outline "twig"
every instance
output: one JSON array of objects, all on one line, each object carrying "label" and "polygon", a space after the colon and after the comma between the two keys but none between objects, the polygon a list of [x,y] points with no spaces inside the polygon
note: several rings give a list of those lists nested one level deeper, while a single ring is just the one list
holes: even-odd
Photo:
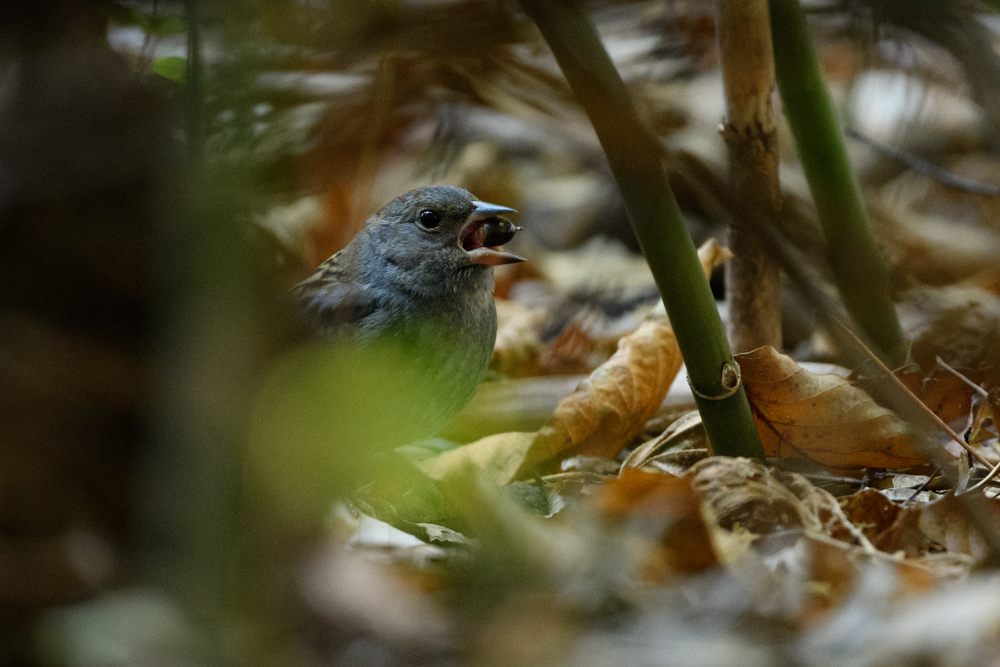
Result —
[{"label": "twig", "polygon": [[936,475],[941,471],[940,467],[931,474],[925,482],[915,489],[914,493],[901,504],[902,508],[906,506],[914,500],[919,494],[927,488]]},{"label": "twig", "polygon": [[988,399],[989,397],[989,392],[973,382],[968,378],[942,360],[940,356],[936,356],[936,362],[942,367],[950,372],[977,392],[981,396]]},{"label": "twig", "polygon": [[843,331],[857,343],[886,376],[888,380],[897,386],[901,390],[913,397],[916,407],[928,417],[974,458],[988,468],[992,465],[990,461],[972,447],[935,413],[914,395],[876,355],[872,353],[858,337],[845,325],[837,320],[838,325],[843,328]]},{"label": "twig", "polygon": [[955,174],[922,159],[910,153],[881,143],[853,129],[848,129],[846,133],[852,138],[907,166],[913,172],[946,185],[971,192],[992,196],[1000,196],[1000,188],[989,186]]},{"label": "twig", "polygon": [[978,490],[995,478],[1000,471],[1000,463],[992,468],[985,478],[974,486],[968,489],[963,493],[969,493]]}]

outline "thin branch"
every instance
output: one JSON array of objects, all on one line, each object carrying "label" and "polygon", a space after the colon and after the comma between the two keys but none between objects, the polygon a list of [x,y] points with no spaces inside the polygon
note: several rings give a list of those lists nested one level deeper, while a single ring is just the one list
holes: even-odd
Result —
[{"label": "thin branch", "polygon": [[987,468],[991,467],[992,463],[970,445],[934,412],[915,396],[905,384],[873,353],[865,345],[847,326],[838,320],[837,324],[842,328],[844,334],[853,338],[858,345],[883,373],[888,382],[893,384],[902,392],[912,397],[914,407],[924,414],[924,416],[932,421],[973,457]]},{"label": "thin branch", "polygon": [[975,193],[1000,197],[1000,188],[986,185],[955,174],[922,159],[908,152],[881,143],[853,129],[847,129],[846,134],[854,139],[907,166],[910,171],[949,186]]}]

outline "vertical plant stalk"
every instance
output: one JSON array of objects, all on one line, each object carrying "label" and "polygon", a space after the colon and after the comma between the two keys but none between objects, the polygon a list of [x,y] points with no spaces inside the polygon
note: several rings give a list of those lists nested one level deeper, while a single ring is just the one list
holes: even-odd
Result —
[{"label": "vertical plant stalk", "polygon": [[728,245],[734,254],[726,266],[726,299],[729,306],[728,335],[735,352],[745,352],[768,344],[780,350],[782,345],[779,266],[772,256],[766,252],[747,219],[750,214],[773,221],[780,207],[777,140],[771,97],[775,85],[774,62],[767,0],[716,0],[717,39],[723,78],[727,115],[722,132],[728,148],[731,185],[735,207]]},{"label": "vertical plant stalk", "polygon": [[579,0],[522,0],[522,7],[535,22],[553,52],[571,88],[591,120],[625,202],[629,217],[661,294],[687,370],[714,454],[763,458],[763,452],[751,411],[709,286],[702,271],[692,239],[686,229],[662,164],[658,142],[644,127],[620,77]]},{"label": "vertical plant stalk", "polygon": [[876,353],[890,366],[899,366],[904,362],[906,353],[904,339],[890,295],[886,265],[874,238],[857,179],[850,165],[835,112],[822,75],[803,12],[797,0],[770,0],[770,14],[778,85],[785,113],[793,133],[797,149],[826,238],[827,254],[835,280],[848,313],[869,336],[877,348]]},{"label": "vertical plant stalk", "polygon": [[187,57],[184,92],[184,121],[189,157],[195,165],[200,165],[203,158],[204,136],[204,74],[201,47],[199,0],[185,0],[184,11],[187,30]]},{"label": "vertical plant stalk", "polygon": [[204,103],[206,84],[201,57],[200,2],[185,0],[188,52],[183,104],[183,122],[187,143],[183,177],[171,183],[163,230],[156,243],[158,305],[156,413],[149,451],[143,460],[137,531],[143,548],[139,570],[144,583],[166,591],[197,626],[196,662],[216,665],[245,664],[235,657],[242,647],[227,641],[232,624],[234,592],[244,580],[235,566],[239,554],[240,470],[236,456],[242,440],[257,366],[261,361],[270,313],[265,310],[265,289],[245,239],[239,208],[245,203],[230,191],[233,186],[205,167]]}]

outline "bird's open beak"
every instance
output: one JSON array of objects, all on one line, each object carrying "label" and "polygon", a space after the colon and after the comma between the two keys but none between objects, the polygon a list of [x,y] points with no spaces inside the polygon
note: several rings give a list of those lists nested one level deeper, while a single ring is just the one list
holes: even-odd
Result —
[{"label": "bird's open beak", "polygon": [[479,201],[473,202],[474,209],[468,220],[484,220],[491,217],[495,217],[504,213],[516,213],[516,209]]},{"label": "bird's open beak", "polygon": [[470,263],[491,266],[495,266],[526,261],[525,258],[509,252],[493,248],[483,247],[469,251]]},{"label": "bird's open beak", "polygon": [[462,248],[467,251],[470,263],[490,266],[494,266],[525,261],[525,258],[503,250],[500,245],[490,246],[484,245],[484,241],[490,241],[483,226],[487,221],[497,219],[502,213],[512,213],[517,211],[511,208],[477,201],[474,205],[474,209],[468,218],[459,235],[459,242]]}]

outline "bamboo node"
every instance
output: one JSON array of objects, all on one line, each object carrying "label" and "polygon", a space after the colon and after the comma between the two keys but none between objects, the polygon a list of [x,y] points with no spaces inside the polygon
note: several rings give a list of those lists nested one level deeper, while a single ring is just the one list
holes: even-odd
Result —
[{"label": "bamboo node", "polygon": [[727,399],[734,395],[738,391],[742,384],[741,372],[738,364],[733,361],[729,361],[723,364],[721,375],[721,385],[724,393],[717,395],[710,395],[700,392],[694,385],[691,380],[690,375],[687,376],[688,383],[692,391],[696,396],[707,400],[711,400],[715,401]]}]

